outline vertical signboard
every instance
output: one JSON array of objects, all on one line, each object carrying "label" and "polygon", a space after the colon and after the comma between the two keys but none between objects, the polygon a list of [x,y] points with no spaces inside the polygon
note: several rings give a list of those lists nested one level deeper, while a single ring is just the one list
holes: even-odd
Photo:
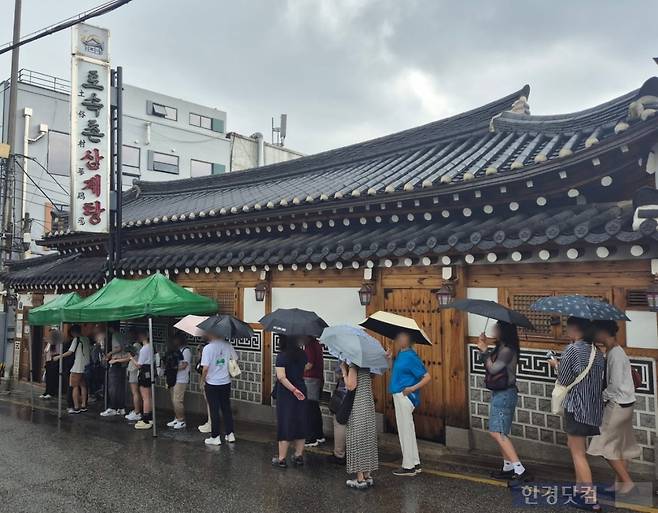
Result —
[{"label": "vertical signboard", "polygon": [[72,28],[71,114],[71,204],[70,225],[71,231],[103,233],[108,233],[110,228],[110,86],[109,31],[104,29],[80,23]]}]

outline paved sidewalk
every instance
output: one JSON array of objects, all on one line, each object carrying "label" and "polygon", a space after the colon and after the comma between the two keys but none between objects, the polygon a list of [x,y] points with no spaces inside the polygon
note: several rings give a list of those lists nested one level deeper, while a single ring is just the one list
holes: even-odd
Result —
[{"label": "paved sidewalk", "polygon": [[[421,441],[420,448],[424,472],[439,478],[455,479],[503,489],[506,484],[489,478],[489,472],[500,465],[499,457],[488,454],[449,450],[440,445]],[[45,400],[38,399],[39,390],[34,393],[35,409],[34,415],[49,419],[46,423],[83,426],[98,433],[104,432],[106,426],[115,431],[137,434],[122,418],[101,418],[98,414],[102,408],[102,404],[91,404],[89,413],[71,418],[67,413],[59,423],[56,418],[57,399]],[[158,420],[159,434],[158,439],[190,443],[202,447],[203,436],[196,430],[196,426],[205,419],[195,418],[188,419],[188,430],[174,431],[163,426],[169,419],[169,413],[161,412]],[[240,440],[267,445],[274,452],[274,430],[272,426],[238,421],[235,426]],[[531,469],[537,481],[570,483],[572,476],[571,468],[545,462],[524,461],[527,467]],[[383,470],[392,469],[399,465],[400,457],[399,447],[396,435],[384,434],[380,436],[380,459]],[[23,386],[9,393],[0,393],[0,405],[4,404],[20,406],[21,413],[29,412],[30,398],[29,390]],[[331,449],[331,440],[327,445],[308,451],[313,454],[329,454]],[[596,472],[595,481],[604,483],[610,481],[610,474],[605,472]],[[658,511],[634,507],[634,511]],[[149,438],[148,433],[139,433],[139,438]],[[649,478],[649,476],[638,476],[638,480]]]}]

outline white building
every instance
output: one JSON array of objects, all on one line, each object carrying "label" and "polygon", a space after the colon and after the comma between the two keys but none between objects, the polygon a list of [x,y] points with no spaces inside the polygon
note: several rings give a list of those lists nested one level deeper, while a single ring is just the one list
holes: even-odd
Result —
[{"label": "white building", "polygon": [[[134,180],[159,181],[204,176],[249,168],[299,157],[301,154],[276,145],[266,143],[256,135],[249,137],[226,133],[227,112],[129,85],[124,85],[123,100],[123,189],[131,188]],[[20,70],[18,86],[16,153],[26,156],[18,159],[16,179],[14,221],[19,240],[23,225],[22,220],[28,217],[32,220],[30,235],[24,239],[31,255],[45,253],[44,249],[33,242],[52,229],[53,218],[59,212],[68,213],[70,154],[69,144],[70,122],[69,105],[70,81],[28,70]],[[7,140],[6,127],[8,118],[9,80],[0,83],[0,132],[3,143]]]}]

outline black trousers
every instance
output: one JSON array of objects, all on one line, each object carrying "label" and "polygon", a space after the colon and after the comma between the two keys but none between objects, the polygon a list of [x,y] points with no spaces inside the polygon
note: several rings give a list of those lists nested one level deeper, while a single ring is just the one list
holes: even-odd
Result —
[{"label": "black trousers", "polygon": [[50,361],[45,364],[45,385],[46,383],[45,394],[53,396],[58,396],[59,362],[54,361]]},{"label": "black trousers", "polygon": [[312,401],[307,399],[305,402],[306,404],[307,426],[307,433],[306,437],[307,441],[315,441],[324,438],[322,415],[319,401]]},{"label": "black trousers", "polygon": [[108,407],[116,410],[125,409],[126,401],[126,368],[121,365],[114,365],[109,368],[108,381]]},{"label": "black trousers", "polygon": [[213,385],[205,383],[205,389],[206,397],[210,411],[211,425],[212,432],[211,436],[216,437],[221,435],[220,422],[220,410],[224,420],[225,434],[229,434],[234,432],[234,425],[230,402],[231,390],[231,384],[219,385]]}]

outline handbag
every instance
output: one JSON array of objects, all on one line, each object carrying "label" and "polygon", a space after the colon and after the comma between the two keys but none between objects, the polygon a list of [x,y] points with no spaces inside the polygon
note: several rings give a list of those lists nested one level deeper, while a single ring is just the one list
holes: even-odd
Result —
[{"label": "handbag", "polygon": [[563,408],[563,404],[569,391],[586,377],[592,367],[596,354],[596,348],[593,343],[588,364],[584,370],[580,373],[572,383],[566,386],[561,384],[556,380],[552,394],[551,401],[551,412],[556,415],[562,412]]},{"label": "handbag", "polygon": [[229,362],[228,367],[229,373],[232,378],[235,378],[241,375],[242,372],[236,360],[232,359],[229,359]]},{"label": "handbag", "polygon": [[338,423],[342,425],[346,425],[350,417],[353,407],[355,396],[355,390],[347,391],[347,392],[338,409],[335,415],[335,418]]},{"label": "handbag", "polygon": [[329,403],[328,408],[331,413],[335,415],[337,414],[346,396],[346,391],[336,389],[333,393],[330,399]]},{"label": "handbag", "polygon": [[[486,371],[485,377],[484,384],[487,389],[493,391],[507,390],[509,387],[507,365],[500,372],[493,374]],[[492,362],[495,362],[497,357],[497,348],[490,356]]]},{"label": "handbag", "polygon": [[303,378],[306,386],[306,398],[311,401],[319,402],[320,400],[322,389],[322,381],[317,378]]}]

